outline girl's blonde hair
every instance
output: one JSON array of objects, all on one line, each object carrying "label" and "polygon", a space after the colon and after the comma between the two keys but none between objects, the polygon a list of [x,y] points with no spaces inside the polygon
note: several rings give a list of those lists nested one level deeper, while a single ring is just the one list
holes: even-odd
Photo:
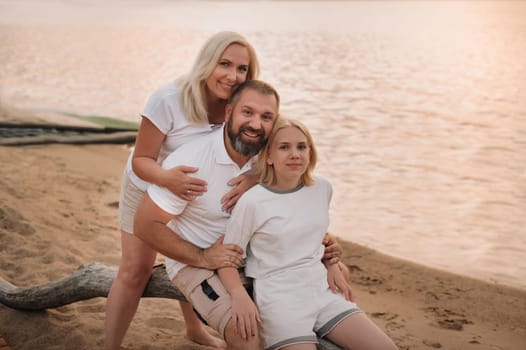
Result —
[{"label": "girl's blonde hair", "polygon": [[305,135],[310,152],[309,157],[309,164],[305,172],[302,176],[303,185],[308,186],[314,184],[313,172],[317,162],[317,151],[311,134],[307,127],[297,120],[281,117],[276,122],[269,136],[267,144],[260,154],[258,161],[258,168],[261,174],[260,177],[260,182],[267,185],[274,185],[277,181],[273,165],[268,164],[269,155],[276,136],[279,131],[286,128],[293,127],[298,129]]},{"label": "girl's blonde hair", "polygon": [[259,74],[259,63],[254,49],[246,39],[238,33],[229,31],[224,31],[216,34],[207,40],[200,50],[194,62],[192,69],[185,75],[178,79],[178,84],[181,90],[179,96],[181,106],[184,113],[191,122],[198,123],[208,123],[208,116],[205,86],[205,82],[215,68],[221,56],[228,47],[233,44],[238,44],[248,49],[249,57],[249,65],[246,80],[256,79]]}]

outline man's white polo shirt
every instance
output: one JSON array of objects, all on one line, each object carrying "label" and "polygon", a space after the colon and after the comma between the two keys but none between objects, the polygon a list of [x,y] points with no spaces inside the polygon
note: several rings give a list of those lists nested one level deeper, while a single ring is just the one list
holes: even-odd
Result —
[{"label": "man's white polo shirt", "polygon": [[[173,215],[177,215],[167,226],[184,239],[201,248],[210,247],[218,238],[224,234],[229,214],[221,210],[221,197],[232,189],[226,182],[250,169],[255,159],[252,159],[240,169],[238,165],[231,159],[226,150],[223,137],[224,127],[217,130],[181,146],[169,155],[163,163],[163,168],[167,169],[182,165],[197,167],[199,171],[189,175],[205,180],[207,184],[207,192],[190,202],[183,200],[167,189],[156,185],[151,185],[148,189],[148,193],[151,198],[161,209]],[[166,257],[166,268],[171,280],[180,269],[187,265]]]}]

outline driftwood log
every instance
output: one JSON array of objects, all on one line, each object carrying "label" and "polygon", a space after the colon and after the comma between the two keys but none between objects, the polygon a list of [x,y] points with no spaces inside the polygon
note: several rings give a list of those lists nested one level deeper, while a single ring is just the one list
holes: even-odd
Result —
[{"label": "driftwood log", "polygon": [[136,128],[126,128],[120,127],[116,128],[110,127],[102,127],[96,126],[92,127],[28,123],[20,123],[0,122],[0,146],[20,146],[31,145],[52,144],[56,143],[63,144],[117,144],[134,143],[138,132]]},{"label": "driftwood log", "polygon": [[[81,266],[69,276],[61,280],[40,285],[27,287],[17,287],[0,278],[0,302],[9,307],[24,310],[40,310],[58,307],[80,301],[100,297],[107,297],[112,283],[117,273],[117,268],[97,263],[90,263]],[[182,294],[169,280],[163,264],[154,267],[152,275],[143,293],[143,297],[164,298],[182,300],[186,300]],[[340,350],[341,348],[326,340],[320,339],[318,350]]]}]

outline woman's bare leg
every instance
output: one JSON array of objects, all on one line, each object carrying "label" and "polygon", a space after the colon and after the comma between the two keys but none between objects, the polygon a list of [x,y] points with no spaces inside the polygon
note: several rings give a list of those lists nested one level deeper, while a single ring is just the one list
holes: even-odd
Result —
[{"label": "woman's bare leg", "polygon": [[105,346],[106,350],[115,350],[119,349],[125,335],[134,316],[145,287],[151,275],[156,255],[156,251],[150,248],[148,245],[138,238],[125,232],[121,232],[121,259],[118,272],[110,290],[107,300],[106,307],[105,334]]}]

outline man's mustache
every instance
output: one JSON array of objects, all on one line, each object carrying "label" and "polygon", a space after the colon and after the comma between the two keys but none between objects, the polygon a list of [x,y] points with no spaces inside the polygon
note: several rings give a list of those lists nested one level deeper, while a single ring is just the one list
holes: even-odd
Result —
[{"label": "man's mustache", "polygon": [[259,137],[264,137],[265,134],[263,129],[261,129],[257,130],[249,126],[244,126],[240,128],[239,133],[244,132],[242,131],[246,131],[245,130],[255,134]]}]

